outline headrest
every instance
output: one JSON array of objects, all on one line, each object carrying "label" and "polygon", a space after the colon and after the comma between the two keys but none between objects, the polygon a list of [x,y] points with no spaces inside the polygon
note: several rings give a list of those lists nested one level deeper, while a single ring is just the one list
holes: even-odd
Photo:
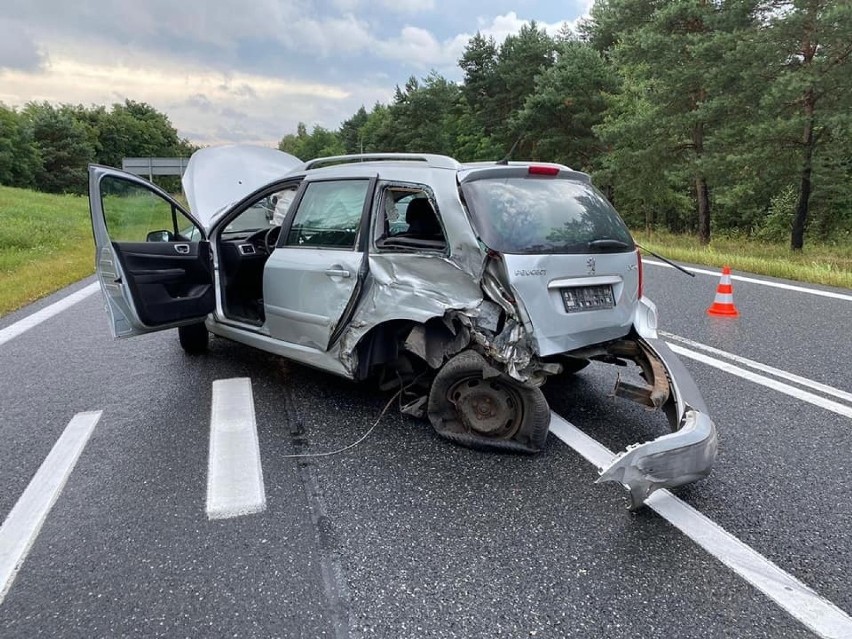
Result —
[{"label": "headrest", "polygon": [[434,210],[428,199],[424,198],[415,198],[409,203],[406,209],[406,223],[409,225],[408,234],[416,234],[426,236],[436,236],[442,234],[442,230]]}]

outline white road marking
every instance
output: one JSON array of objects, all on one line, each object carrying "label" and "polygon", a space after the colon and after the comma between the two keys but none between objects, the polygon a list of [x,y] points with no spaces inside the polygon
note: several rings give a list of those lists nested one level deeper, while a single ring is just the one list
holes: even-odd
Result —
[{"label": "white road marking", "polygon": [[72,418],[0,528],[0,603],[2,603],[51,509],[58,498],[79,457],[101,416],[101,411],[78,413]]},{"label": "white road marking", "polygon": [[26,317],[0,330],[0,346],[5,343],[52,317],[67,309],[93,294],[99,288],[99,284],[95,282]]},{"label": "white road marking", "polygon": [[[826,639],[852,638],[852,618],[835,605],[752,549],[711,520],[666,490],[662,489],[653,493],[646,502],[648,506],[721,562],[771,599],[783,609],[817,635]],[[615,459],[614,453],[556,414],[551,412],[551,432],[595,466],[602,469]]]},{"label": "white road marking", "polygon": [[852,393],[847,392],[771,366],[740,356],[676,335],[659,330],[659,334],[668,340],[673,340],[690,347],[720,356],[749,367],[818,391],[852,403]]},{"label": "white road marking", "polygon": [[209,519],[234,517],[263,511],[266,507],[266,501],[251,382],[250,378],[232,378],[213,382],[206,510]]},{"label": "white road marking", "polygon": [[825,398],[784,383],[744,369],[730,363],[669,343],[670,348],[676,353],[693,360],[700,362],[761,385],[846,417],[852,418],[852,407]]},{"label": "white road marking", "polygon": [[[783,283],[736,275],[732,275],[731,278],[738,281],[757,284],[804,293],[848,301],[852,301],[852,295],[845,294]],[[692,272],[712,276],[718,278],[721,276],[721,271],[713,271],[702,269],[698,269],[690,266],[686,268]],[[668,268],[675,268],[670,265],[652,260],[647,260],[643,258],[643,265],[650,265]]]}]

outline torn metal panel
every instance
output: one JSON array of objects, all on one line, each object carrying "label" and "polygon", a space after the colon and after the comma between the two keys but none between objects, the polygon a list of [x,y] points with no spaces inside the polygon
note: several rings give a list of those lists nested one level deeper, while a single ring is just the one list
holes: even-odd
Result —
[{"label": "torn metal panel", "polygon": [[[475,279],[469,274],[460,269],[450,258],[437,254],[421,253],[379,254],[370,255],[370,275],[365,284],[361,302],[348,327],[334,349],[349,371],[354,371],[357,366],[355,350],[358,343],[370,329],[385,322],[396,320],[410,320],[419,324],[425,324],[433,318],[443,318],[448,311],[468,309],[472,315],[482,300],[482,291]],[[421,353],[426,356],[426,345],[422,343]],[[411,344],[417,349],[417,336]]]},{"label": "torn metal panel", "polygon": [[642,505],[652,492],[660,488],[670,488],[692,483],[709,475],[716,457],[717,437],[714,424],[706,414],[690,409],[684,414],[679,430],[643,444],[633,445],[618,456],[614,462],[601,473],[598,482],[616,481],[628,488],[631,498],[631,508],[635,509]]},{"label": "torn metal panel", "polygon": [[[618,481],[630,491],[632,509],[641,506],[651,493],[660,488],[671,488],[694,482],[709,475],[716,457],[717,437],[715,426],[708,413],[698,388],[681,362],[661,339],[647,338],[638,340],[639,347],[654,364],[654,370],[661,364],[671,392],[672,410],[667,411],[674,432],[645,443],[630,446],[616,458],[611,465],[602,470],[597,482]],[[655,380],[649,379],[654,389],[662,385]],[[647,394],[649,402],[653,395]]]},{"label": "torn metal panel", "polygon": [[[418,324],[413,327],[404,344],[405,349],[415,354],[426,362],[433,369],[439,368],[447,358],[463,350],[470,342],[470,332],[465,326],[454,327],[455,331],[447,327],[445,323],[437,324],[431,321],[425,324]],[[445,316],[445,320],[449,319]]]}]

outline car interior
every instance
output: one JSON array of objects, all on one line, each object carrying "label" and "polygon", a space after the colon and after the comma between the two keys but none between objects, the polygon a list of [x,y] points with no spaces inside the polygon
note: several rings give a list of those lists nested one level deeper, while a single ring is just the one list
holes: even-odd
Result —
[{"label": "car interior", "polygon": [[[277,244],[285,212],[295,197],[296,185],[263,198],[233,219],[218,236],[218,251],[224,313],[231,319],[258,326],[265,322],[262,285],[264,265]],[[446,251],[447,244],[443,230],[432,201],[424,190],[408,188],[386,188],[383,197],[383,215],[377,217],[375,247],[379,252]],[[334,229],[330,223],[326,230],[298,228],[295,222],[288,243],[300,246],[316,245],[317,250],[347,246],[354,246],[357,229]],[[337,209],[331,207],[328,215],[338,215]]]},{"label": "car interior", "polygon": [[424,190],[388,188],[385,192],[384,200],[385,204],[382,224],[378,226],[375,244],[378,251],[421,250],[430,250],[445,251],[447,246],[444,232],[432,201]]},{"label": "car interior", "polygon": [[227,316],[242,322],[260,326],[264,321],[263,294],[262,289],[263,269],[267,259],[276,245],[287,209],[295,198],[296,185],[264,197],[246,209],[230,222],[219,234],[218,241],[219,271],[224,311]]}]

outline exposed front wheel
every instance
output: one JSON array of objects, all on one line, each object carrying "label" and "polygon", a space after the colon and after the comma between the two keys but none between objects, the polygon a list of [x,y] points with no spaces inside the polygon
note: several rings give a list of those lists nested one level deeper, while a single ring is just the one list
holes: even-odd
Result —
[{"label": "exposed front wheel", "polygon": [[430,421],[438,434],[456,443],[474,448],[495,449],[516,452],[535,453],[543,448],[549,428],[550,410],[540,389],[520,382],[490,366],[480,354],[474,351],[464,351],[448,361],[435,377],[429,396],[428,413]]},{"label": "exposed front wheel", "polygon": [[204,323],[192,324],[178,327],[178,333],[180,344],[184,351],[188,354],[193,355],[201,354],[207,351],[209,339],[209,334]]}]

